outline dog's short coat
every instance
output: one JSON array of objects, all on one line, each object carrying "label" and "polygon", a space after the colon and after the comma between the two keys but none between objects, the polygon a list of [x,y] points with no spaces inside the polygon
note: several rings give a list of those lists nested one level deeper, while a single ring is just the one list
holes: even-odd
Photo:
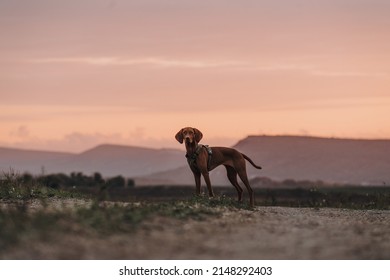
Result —
[{"label": "dog's short coat", "polygon": [[225,147],[211,147],[200,145],[198,144],[203,136],[202,132],[195,128],[189,127],[185,127],[178,132],[175,137],[178,142],[181,143],[185,142],[186,150],[186,157],[192,160],[188,160],[191,169],[194,175],[196,186],[196,193],[200,196],[201,176],[202,174],[208,189],[209,196],[213,198],[214,194],[211,185],[209,176],[209,172],[220,165],[224,165],[227,171],[227,176],[232,185],[236,188],[238,195],[238,201],[242,202],[242,194],[243,190],[237,181],[237,174],[245,185],[248,191],[250,199],[250,205],[254,207],[254,193],[249,183],[246,171],[246,165],[245,160],[249,161],[256,169],[261,169],[261,167],[257,165],[247,156],[234,149]]}]

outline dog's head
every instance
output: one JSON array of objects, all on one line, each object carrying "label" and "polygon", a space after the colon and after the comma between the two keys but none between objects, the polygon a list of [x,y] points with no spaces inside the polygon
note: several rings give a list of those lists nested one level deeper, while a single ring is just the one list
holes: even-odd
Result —
[{"label": "dog's head", "polygon": [[184,140],[185,142],[190,144],[195,143],[193,142],[199,143],[203,136],[202,132],[199,130],[195,128],[190,127],[187,127],[183,128],[177,133],[175,137],[178,142],[182,144],[183,142]]}]

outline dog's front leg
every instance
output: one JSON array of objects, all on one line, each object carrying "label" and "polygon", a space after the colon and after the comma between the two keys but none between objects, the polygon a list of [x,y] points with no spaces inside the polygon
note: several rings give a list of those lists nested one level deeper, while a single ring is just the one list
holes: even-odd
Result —
[{"label": "dog's front leg", "polygon": [[200,196],[201,178],[201,173],[199,172],[193,172],[195,180],[196,190],[196,195]]},{"label": "dog's front leg", "polygon": [[204,178],[208,189],[209,195],[209,197],[214,197],[214,194],[212,189],[210,180],[209,175],[210,174],[206,171],[202,173],[202,174]]}]

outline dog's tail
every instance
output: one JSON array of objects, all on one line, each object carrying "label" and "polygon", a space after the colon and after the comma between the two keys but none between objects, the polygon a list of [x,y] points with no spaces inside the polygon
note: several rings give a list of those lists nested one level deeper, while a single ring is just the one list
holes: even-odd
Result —
[{"label": "dog's tail", "polygon": [[246,160],[252,164],[252,166],[253,166],[258,169],[262,169],[262,167],[255,164],[249,157],[244,154],[241,155],[246,159]]}]

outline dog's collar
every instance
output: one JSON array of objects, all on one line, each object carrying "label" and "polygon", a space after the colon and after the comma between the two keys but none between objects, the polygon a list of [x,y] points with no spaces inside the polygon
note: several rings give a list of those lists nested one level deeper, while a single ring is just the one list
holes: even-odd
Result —
[{"label": "dog's collar", "polygon": [[185,157],[186,156],[188,163],[190,166],[191,167],[195,167],[197,169],[196,163],[197,157],[198,157],[200,153],[203,148],[203,145],[197,145],[195,152],[191,153],[192,154],[186,153]]}]

